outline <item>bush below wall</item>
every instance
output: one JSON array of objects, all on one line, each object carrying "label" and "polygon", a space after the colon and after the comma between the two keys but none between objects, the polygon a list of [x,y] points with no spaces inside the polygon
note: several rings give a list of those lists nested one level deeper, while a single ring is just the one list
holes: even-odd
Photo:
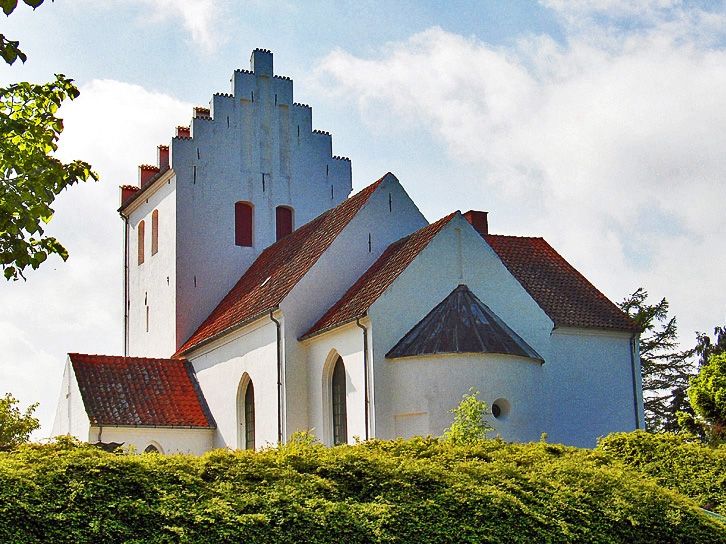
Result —
[{"label": "bush below wall", "polygon": [[335,448],[299,443],[259,452],[217,450],[200,457],[115,454],[68,442],[26,446],[0,456],[0,542],[108,543],[123,542],[220,542],[271,543],[328,542],[332,543],[395,542],[445,543],[456,542],[611,542],[636,543],[669,542],[726,543],[726,526],[702,513],[692,501],[621,465],[608,453],[540,443],[519,445],[489,439],[468,447],[454,447],[431,438],[402,441],[377,441]]},{"label": "bush below wall", "polygon": [[610,455],[642,473],[652,476],[659,484],[692,498],[699,506],[726,516],[726,444],[715,446],[706,445],[695,439],[669,433],[658,434],[636,431],[637,432],[612,434],[600,441],[597,449]]}]

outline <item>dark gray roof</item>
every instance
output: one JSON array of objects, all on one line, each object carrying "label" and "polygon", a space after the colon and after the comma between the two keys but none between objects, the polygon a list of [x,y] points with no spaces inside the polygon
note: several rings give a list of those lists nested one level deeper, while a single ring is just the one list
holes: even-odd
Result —
[{"label": "dark gray roof", "polygon": [[422,355],[456,353],[497,353],[531,358],[543,362],[542,357],[471,292],[466,285],[460,285],[434,308],[417,324],[386,354],[386,358],[396,358]]}]

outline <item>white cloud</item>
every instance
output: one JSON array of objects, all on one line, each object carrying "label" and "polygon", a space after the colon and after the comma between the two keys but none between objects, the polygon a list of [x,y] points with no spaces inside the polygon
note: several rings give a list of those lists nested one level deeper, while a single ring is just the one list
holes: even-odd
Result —
[{"label": "white cloud", "polygon": [[[388,44],[373,58],[362,58],[338,49],[319,64],[317,79],[339,99],[354,99],[370,127],[425,129],[446,146],[448,153],[466,173],[476,172],[482,186],[465,188],[472,197],[486,192],[499,194],[511,207],[493,210],[493,224],[514,233],[542,234],[599,286],[616,299],[642,284],[658,297],[666,296],[679,320],[684,341],[692,344],[694,329],[707,329],[726,320],[726,304],[720,288],[726,253],[717,249],[719,234],[726,230],[726,185],[726,131],[726,50],[714,45],[720,38],[718,32],[709,34],[699,24],[708,20],[712,28],[723,28],[724,15],[695,11],[664,11],[670,2],[658,2],[641,11],[642,21],[631,28],[590,20],[569,24],[573,11],[561,6],[567,38],[564,45],[546,36],[528,36],[511,47],[497,47],[434,27],[402,41]],[[608,2],[609,14],[625,13],[629,4]]]},{"label": "white cloud", "polygon": [[208,52],[214,51],[223,39],[223,33],[219,28],[222,17],[222,3],[214,0],[136,0],[150,7],[152,17],[157,20],[164,20],[168,18],[180,18],[184,26],[191,34],[192,40],[200,45]]},{"label": "white cloud", "polygon": [[122,354],[122,224],[118,214],[119,184],[134,184],[137,180],[136,164],[156,162],[156,145],[169,142],[176,125],[188,123],[192,106],[165,95],[148,91],[139,86],[111,80],[95,80],[81,87],[81,97],[61,107],[65,125],[59,155],[62,160],[81,159],[90,162],[101,176],[101,180],[72,187],[56,198],[54,218],[48,226],[47,233],[56,237],[69,249],[70,257],[66,263],[52,257],[39,270],[27,272],[28,282],[0,282],[0,299],[3,310],[0,320],[0,395],[10,391],[25,405],[40,401],[38,412],[43,426],[37,437],[45,437],[50,433],[66,352]]}]

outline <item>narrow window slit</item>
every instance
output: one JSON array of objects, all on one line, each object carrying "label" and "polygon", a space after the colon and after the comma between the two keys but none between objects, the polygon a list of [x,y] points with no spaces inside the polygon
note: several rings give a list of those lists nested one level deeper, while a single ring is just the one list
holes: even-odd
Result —
[{"label": "narrow window slit", "polygon": [[199,147],[196,148],[197,157],[198,161],[200,158],[200,152]]},{"label": "narrow window slit", "polygon": [[368,235],[368,248],[369,254],[372,250],[372,237],[370,232]]},{"label": "narrow window slit", "polygon": [[228,115],[227,117],[227,126],[229,129],[230,125],[230,119]]},{"label": "narrow window slit", "polygon": [[389,193],[389,197],[388,201],[389,205],[389,212],[392,212],[392,197],[391,193]]},{"label": "narrow window slit", "polygon": [[196,184],[197,173],[197,169],[196,166],[193,166],[193,184]]}]

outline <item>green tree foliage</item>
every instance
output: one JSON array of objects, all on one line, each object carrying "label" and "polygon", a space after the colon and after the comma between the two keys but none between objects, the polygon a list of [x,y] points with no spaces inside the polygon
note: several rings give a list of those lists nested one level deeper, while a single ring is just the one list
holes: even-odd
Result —
[{"label": "green tree foliage", "polygon": [[[27,267],[37,268],[53,253],[65,260],[68,256],[66,249],[55,238],[45,235],[43,226],[49,222],[54,212],[51,206],[56,196],[64,189],[78,182],[97,178],[90,165],[82,161],[62,162],[53,156],[64,124],[56,115],[63,101],[75,99],[80,93],[71,80],[57,73],[55,81],[46,84],[16,83],[0,89],[0,196],[0,265],[6,278],[15,280],[24,277],[23,272]],[[18,48],[18,42],[10,42],[3,36],[0,45],[0,55],[11,65],[17,57],[24,61],[26,57]],[[0,6],[8,16],[17,7],[17,0],[0,0]],[[26,4],[36,7],[43,2],[35,0],[24,0]]]},{"label": "green tree foliage", "polygon": [[665,297],[653,306],[647,303],[648,294],[645,289],[639,288],[620,303],[620,307],[633,318],[642,329],[639,345],[646,425],[649,430],[672,431],[679,430],[677,413],[681,411],[690,411],[686,391],[693,369],[692,359],[694,350],[678,350],[676,317],[668,316],[669,305]]},{"label": "green tree foliage", "polygon": [[35,430],[39,428],[39,422],[37,418],[33,417],[33,413],[38,406],[37,402],[26,409],[24,413],[17,407],[18,401],[8,392],[4,397],[0,397],[0,451],[11,449],[27,441],[31,433]]},{"label": "green tree foliage", "polygon": [[614,433],[600,440],[596,451],[602,451],[644,474],[655,478],[659,484],[689,497],[702,507],[726,516],[726,445],[716,446],[706,445],[694,438],[683,434],[635,432],[628,433]]},{"label": "green tree foliage", "polygon": [[393,441],[374,440],[331,448],[299,441],[293,446],[260,451],[212,451],[200,457],[113,454],[66,440],[59,444],[22,446],[10,453],[0,453],[0,541],[18,543],[44,542],[81,544],[101,542],[186,543],[401,543],[405,542],[448,543],[455,542],[530,543],[723,543],[726,525],[703,514],[690,499],[662,487],[602,452],[544,444],[508,444],[498,440],[484,440],[470,446],[457,446],[431,437]]},{"label": "green tree foliage", "polygon": [[450,411],[454,416],[452,424],[449,428],[444,431],[443,438],[450,443],[457,445],[463,445],[472,444],[485,438],[488,433],[494,430],[487,419],[489,412],[488,405],[483,401],[479,399],[479,393],[476,389],[471,388],[468,394],[463,395],[462,400],[458,406]]},{"label": "green tree foliage", "polygon": [[717,442],[726,441],[726,352],[716,355],[712,355],[700,369],[698,375],[692,378],[688,390],[690,402],[698,419],[710,439]]},{"label": "green tree foliage", "polygon": [[[19,58],[23,63],[27,60],[27,56],[20,50],[18,41],[9,40],[6,36],[0,33],[0,56],[4,59],[7,64],[11,65]],[[18,0],[0,0],[0,7],[6,16],[9,16],[16,8],[18,4]],[[22,0],[26,5],[30,6],[34,9],[42,4],[44,0]]]}]

